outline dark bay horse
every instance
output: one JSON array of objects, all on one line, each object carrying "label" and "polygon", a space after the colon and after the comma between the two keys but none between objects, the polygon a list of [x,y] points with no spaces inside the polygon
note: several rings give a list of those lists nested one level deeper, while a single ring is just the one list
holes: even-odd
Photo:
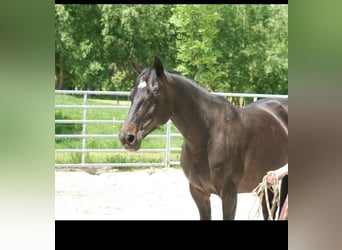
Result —
[{"label": "dark bay horse", "polygon": [[159,126],[166,123],[170,118],[184,137],[181,158],[181,165],[185,174],[189,181],[190,192],[199,210],[200,219],[205,220],[211,219],[211,213],[210,194],[216,194],[222,199],[223,220],[234,220],[237,203],[237,194],[241,192],[251,192],[262,180],[267,171],[279,168],[288,162],[288,98],[270,99],[262,99],[246,106],[241,108],[233,105],[224,98],[207,92],[194,81],[176,73],[165,70],[160,59],[156,57],[153,66],[144,68],[132,59],[130,59],[135,70],[139,75],[131,93],[132,103],[124,125],[119,135],[122,144],[127,150],[134,151],[139,149],[143,138]]}]

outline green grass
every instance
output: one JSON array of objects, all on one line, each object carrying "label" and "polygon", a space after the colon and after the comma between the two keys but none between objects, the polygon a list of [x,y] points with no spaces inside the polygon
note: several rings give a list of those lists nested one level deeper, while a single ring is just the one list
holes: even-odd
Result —
[{"label": "green grass", "polygon": [[[86,153],[86,163],[121,163],[134,162],[159,163],[165,161],[165,152],[155,153],[127,152],[123,153]],[[87,109],[87,120],[124,120],[129,109]],[[123,148],[118,138],[113,139],[105,138],[86,138],[86,149],[121,149]],[[109,135],[118,134],[123,124],[87,124],[86,130],[88,134],[104,134]],[[55,109],[55,119],[82,120],[83,109]],[[66,138],[61,139],[55,139],[55,149],[81,149],[82,145],[82,139]],[[81,134],[82,130],[82,124],[56,124],[55,129],[55,134]],[[55,162],[59,164],[64,163],[81,163],[81,153],[55,153]],[[56,94],[55,99],[55,104],[83,105],[83,95],[76,96]],[[141,148],[148,149],[161,149],[165,148],[166,142],[166,138],[145,138],[142,143]],[[88,98],[88,104],[95,105],[123,105],[128,106],[131,104],[127,101],[123,101],[98,99]],[[181,147],[183,141],[183,137],[171,137],[171,147]],[[166,125],[163,125],[150,134],[166,134]],[[180,157],[180,152],[171,152],[171,161],[179,161]],[[176,127],[172,126],[171,133],[179,133]]]}]

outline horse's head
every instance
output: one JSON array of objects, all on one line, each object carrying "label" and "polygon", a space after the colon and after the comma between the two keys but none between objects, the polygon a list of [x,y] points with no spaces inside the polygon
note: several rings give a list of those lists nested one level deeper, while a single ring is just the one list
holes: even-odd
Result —
[{"label": "horse's head", "polygon": [[162,63],[158,57],[155,57],[154,65],[145,69],[142,67],[132,59],[130,59],[135,70],[139,75],[131,92],[131,99],[132,101],[130,109],[124,124],[119,135],[120,140],[122,144],[127,150],[134,151],[138,150],[140,147],[142,139],[159,126],[167,122],[171,115],[172,111],[172,98],[173,98],[171,85],[168,81],[167,73],[164,71]]}]

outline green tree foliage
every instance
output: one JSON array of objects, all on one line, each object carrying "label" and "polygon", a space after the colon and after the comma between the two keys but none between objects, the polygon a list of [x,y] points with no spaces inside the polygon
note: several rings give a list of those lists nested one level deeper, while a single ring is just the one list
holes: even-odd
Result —
[{"label": "green tree foliage", "polygon": [[218,66],[218,59],[222,57],[222,53],[215,45],[219,31],[218,24],[222,17],[217,13],[220,6],[214,5],[179,5],[174,8],[174,14],[170,20],[176,27],[177,31],[177,52],[178,65],[177,70],[190,77],[193,78],[202,83],[210,83],[210,89],[215,82],[219,82],[220,76],[225,74],[217,70]]},{"label": "green tree foliage", "polygon": [[177,29],[178,68],[181,72],[194,78],[206,87],[215,91],[234,92],[277,93],[287,94],[287,40],[287,6],[249,5],[177,5],[174,10],[174,15],[170,21],[174,23]]},{"label": "green tree foliage", "polygon": [[91,89],[114,90],[130,90],[136,76],[127,57],[132,56],[143,65],[151,64],[156,54],[163,60],[166,69],[176,70],[185,75],[196,80],[205,88],[214,91],[288,94],[288,5],[186,5],[156,4],[152,5],[142,4],[123,4],[113,5],[55,5],[56,35],[55,51],[56,73],[56,88],[63,89]]},{"label": "green tree foliage", "polygon": [[166,62],[166,66],[173,68],[175,64],[176,46],[175,48],[174,30],[172,26],[168,21],[172,14],[171,9],[172,5],[141,5],[104,5],[100,6],[102,13],[101,21],[103,26],[102,34],[105,53],[104,55],[107,61],[112,63],[113,68],[111,86],[115,89],[127,90],[132,86],[133,80],[136,76],[128,59],[131,55],[143,65],[150,65],[155,55],[160,56]]},{"label": "green tree foliage", "polygon": [[103,58],[103,50],[101,34],[100,17],[100,13],[99,8],[95,5],[56,5],[55,10],[55,14],[56,22],[55,26],[56,32],[56,47],[55,58],[57,85],[59,89],[65,88],[82,89],[101,89],[101,85],[106,75]]}]

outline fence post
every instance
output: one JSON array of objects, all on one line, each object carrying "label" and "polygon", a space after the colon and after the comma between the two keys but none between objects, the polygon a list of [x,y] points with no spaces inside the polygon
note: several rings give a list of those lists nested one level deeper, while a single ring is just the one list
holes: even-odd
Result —
[{"label": "fence post", "polygon": [[[82,134],[82,150],[85,150],[86,148],[86,136],[85,138],[86,132],[86,124],[87,114],[87,110],[84,106],[83,109],[83,113]],[[81,163],[84,164],[85,164],[86,158],[86,152],[82,152],[82,158]],[[87,94],[84,94],[83,105],[87,105]]]},{"label": "fence post", "polygon": [[167,169],[169,166],[170,168],[170,159],[171,151],[170,153],[171,143],[171,120],[169,119],[167,123],[166,130],[166,150],[165,161]]}]

